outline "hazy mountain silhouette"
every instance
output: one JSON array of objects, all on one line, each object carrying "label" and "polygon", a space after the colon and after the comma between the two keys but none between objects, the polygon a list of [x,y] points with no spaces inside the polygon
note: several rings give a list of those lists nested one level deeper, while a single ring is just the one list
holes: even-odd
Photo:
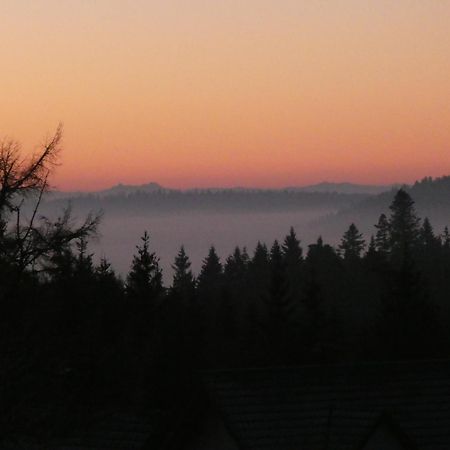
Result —
[{"label": "hazy mountain silhouette", "polygon": [[160,191],[162,190],[167,190],[159,184],[155,182],[150,182],[146,184],[136,185],[129,185],[120,183],[107,189],[96,192],[96,194],[101,196],[120,195],[124,195],[138,192],[147,193],[151,193]]},{"label": "hazy mountain silhouette", "polygon": [[213,211],[291,211],[309,209],[335,211],[355,205],[365,199],[369,195],[360,193],[348,194],[333,192],[307,192],[283,189],[277,190],[268,190],[256,189],[252,190],[238,189],[195,189],[183,191],[163,188],[155,183],[141,186],[131,186],[119,185],[103,191],[88,193],[62,193],[54,192],[47,196],[43,206],[46,211],[61,207],[69,201],[74,208],[84,210],[101,209],[107,212],[122,212],[143,214],[157,212],[194,211],[198,210]]},{"label": "hazy mountain silhouette", "polygon": [[[437,177],[439,178],[426,177],[416,182],[412,185],[402,185],[403,189],[413,197],[416,203],[416,209],[421,217],[428,217],[433,223],[438,234],[450,221],[450,176]],[[331,233],[332,230],[343,230],[347,225],[349,221],[358,221],[361,230],[368,234],[373,232],[373,226],[377,221],[381,211],[388,211],[389,204],[391,203],[397,191],[396,187],[390,190],[374,196],[368,196],[360,201],[349,206],[342,208],[335,214],[328,215],[318,220],[316,225],[320,231],[326,234]]]},{"label": "hazy mountain silhouette", "polygon": [[96,191],[67,191],[53,190],[47,194],[47,200],[64,199],[82,197],[97,196],[102,197],[131,194],[136,192],[151,193],[165,190],[169,190],[154,182],[149,182],[149,183],[138,185],[131,185],[119,183],[107,189]]},{"label": "hazy mountain silhouette", "polygon": [[300,187],[291,187],[286,189],[291,190],[305,192],[333,192],[345,194],[371,194],[373,195],[388,191],[399,185],[372,185],[356,184],[347,182],[337,183],[329,182],[325,181],[317,184]]}]

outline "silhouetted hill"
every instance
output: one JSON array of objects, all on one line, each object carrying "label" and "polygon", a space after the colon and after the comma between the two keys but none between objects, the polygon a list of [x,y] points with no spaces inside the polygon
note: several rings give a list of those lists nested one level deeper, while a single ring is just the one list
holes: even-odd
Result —
[{"label": "silhouetted hill", "polygon": [[55,190],[48,193],[45,197],[49,200],[62,199],[69,199],[81,197],[89,197],[94,195],[96,196],[103,197],[119,195],[126,195],[138,192],[149,193],[157,192],[163,190],[169,190],[154,182],[150,182],[146,184],[136,185],[129,185],[120,183],[104,190],[87,192],[77,191],[67,192]]},{"label": "silhouetted hill", "polygon": [[150,183],[138,185],[128,185],[120,183],[108,189],[103,190],[96,193],[98,195],[102,196],[119,195],[123,195],[132,194],[137,192],[148,193],[152,193],[157,192],[163,190],[167,190],[157,183],[153,182]]},{"label": "silhouetted hill", "polygon": [[[340,209],[336,214],[326,216],[320,219],[317,224],[318,229],[326,235],[332,230],[339,229],[343,231],[350,222],[355,222],[361,230],[368,234],[373,232],[373,226],[382,212],[389,214],[389,206],[393,199],[399,187],[395,187],[390,190],[374,196],[369,196],[365,198],[360,202]],[[426,177],[412,185],[406,185],[400,186],[409,193],[414,200],[417,211],[421,217],[428,217],[436,227],[436,232],[440,233],[444,227],[450,223],[450,176],[445,176],[437,178]]]},{"label": "silhouetted hill", "polygon": [[59,196],[55,194],[50,195],[43,206],[46,210],[54,208],[60,208],[69,201],[74,208],[82,210],[101,209],[108,213],[115,212],[120,212],[144,214],[154,212],[207,210],[208,211],[278,211],[312,209],[335,211],[355,205],[366,198],[368,194],[343,194],[335,192],[307,192],[288,190],[265,190],[217,189],[207,189],[183,191],[165,189],[153,183],[142,187],[120,185],[111,189],[99,192]]},{"label": "silhouetted hill", "polygon": [[373,195],[388,191],[392,189],[393,185],[369,185],[355,184],[346,182],[340,183],[326,182],[322,182],[317,184],[307,186],[299,187],[291,187],[286,189],[295,191],[304,192],[334,192],[344,194],[369,194]]}]

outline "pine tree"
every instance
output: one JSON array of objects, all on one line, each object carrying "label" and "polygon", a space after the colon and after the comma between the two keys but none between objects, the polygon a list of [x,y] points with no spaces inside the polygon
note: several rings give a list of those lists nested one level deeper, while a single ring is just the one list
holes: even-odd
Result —
[{"label": "pine tree", "polygon": [[214,288],[218,287],[221,282],[223,273],[223,267],[214,246],[211,246],[208,253],[207,257],[204,259],[198,279],[198,287],[199,291],[208,292],[206,291],[217,290]]},{"label": "pine tree", "polygon": [[265,327],[265,332],[268,342],[268,349],[271,360],[280,363],[285,363],[289,349],[288,347],[289,325],[289,321],[292,310],[292,306],[289,298],[287,294],[287,287],[285,265],[282,250],[277,240],[275,240],[271,248],[269,257],[270,277],[269,294],[266,299],[267,305],[267,319]]},{"label": "pine tree", "polygon": [[390,241],[390,227],[389,222],[385,214],[381,214],[379,218],[378,223],[374,226],[377,230],[375,238],[375,247],[376,251],[385,256],[389,254],[391,242]]},{"label": "pine tree", "polygon": [[287,295],[291,303],[297,302],[300,296],[301,285],[302,281],[302,273],[303,259],[302,250],[300,243],[292,226],[289,233],[285,238],[282,247],[283,260],[285,272]]},{"label": "pine tree", "polygon": [[195,289],[195,280],[191,270],[191,263],[185,251],[184,246],[181,246],[179,251],[172,266],[174,272],[172,286],[172,292],[173,292],[182,297],[187,299],[192,297]]},{"label": "pine tree", "polygon": [[76,243],[76,247],[78,252],[75,264],[75,272],[78,277],[85,281],[89,278],[89,279],[93,278],[94,274],[93,258],[93,254],[89,254],[87,251],[87,242],[85,238],[80,238]]},{"label": "pine tree", "polygon": [[[115,296],[119,297],[122,292],[123,288],[123,283],[120,278],[118,278],[115,272],[112,268],[111,265],[105,257],[102,257],[99,265],[95,268],[94,273],[98,286],[101,290],[104,297],[109,297],[114,294]],[[105,296],[105,292],[110,293]]]},{"label": "pine tree", "polygon": [[128,275],[126,285],[127,293],[130,298],[142,301],[152,301],[159,297],[163,292],[162,281],[162,271],[159,266],[159,260],[154,253],[149,251],[149,244],[150,238],[146,230],[141,238],[142,245],[136,247],[138,253],[133,258],[131,269]]},{"label": "pine tree", "polygon": [[266,302],[269,293],[270,277],[269,255],[266,245],[258,241],[252,257],[248,265],[248,291],[249,299],[245,314],[247,318],[248,325],[254,329],[256,329],[256,322],[259,322],[259,318],[262,313],[262,307]]},{"label": "pine tree", "polygon": [[440,245],[440,240],[436,237],[434,233],[433,228],[427,216],[423,221],[422,226],[419,232],[419,238],[421,246],[427,250],[431,251],[436,250]]},{"label": "pine tree", "polygon": [[96,267],[95,271],[99,279],[106,279],[110,277],[111,276],[115,275],[110,263],[108,261],[104,256],[100,260],[100,264]]},{"label": "pine tree", "polygon": [[238,282],[243,279],[246,273],[247,267],[248,262],[244,256],[244,254],[239,247],[236,247],[232,255],[228,257],[225,264],[224,273],[228,283],[233,283]]},{"label": "pine tree", "polygon": [[344,234],[339,247],[345,261],[353,261],[359,259],[362,251],[363,251],[365,246],[365,242],[362,235],[357,228],[353,222]]},{"label": "pine tree", "polygon": [[262,283],[267,280],[268,275],[269,271],[269,255],[268,250],[266,245],[258,241],[252,258],[249,264],[249,269],[251,273],[252,277],[252,283],[258,283],[256,282]]},{"label": "pine tree", "polygon": [[389,221],[390,237],[390,244],[394,259],[401,261],[407,252],[411,253],[417,244],[419,236],[419,228],[420,220],[417,216],[414,206],[414,202],[410,195],[403,189],[400,189],[395,196],[393,201],[390,206],[391,214]]},{"label": "pine tree", "polygon": [[371,236],[367,250],[364,256],[364,260],[370,269],[375,269],[379,260],[379,254],[376,249],[376,245],[375,238],[372,234]]},{"label": "pine tree", "polygon": [[289,233],[285,238],[282,246],[282,250],[284,262],[287,267],[299,267],[303,259],[302,254],[302,249],[300,246],[300,242],[297,238],[296,234],[292,226]]},{"label": "pine tree", "polygon": [[366,254],[368,255],[372,255],[372,254],[376,253],[376,244],[375,239],[373,235],[372,234],[369,242],[368,249]]}]

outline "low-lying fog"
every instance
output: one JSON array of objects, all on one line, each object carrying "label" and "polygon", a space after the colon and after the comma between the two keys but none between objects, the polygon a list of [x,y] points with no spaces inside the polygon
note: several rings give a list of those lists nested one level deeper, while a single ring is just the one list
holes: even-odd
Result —
[{"label": "low-lying fog", "polygon": [[[151,240],[151,248],[160,258],[160,262],[164,272],[165,281],[170,282],[172,272],[170,267],[181,245],[183,245],[191,259],[193,272],[198,272],[210,246],[214,244],[223,262],[234,249],[236,245],[247,248],[251,255],[259,239],[270,247],[275,239],[282,240],[293,225],[304,248],[318,238],[319,233],[314,224],[315,220],[332,212],[331,210],[318,209],[309,211],[263,212],[220,212],[202,211],[158,214],[141,216],[109,215],[105,212],[100,228],[100,238],[91,244],[91,248],[95,253],[97,258],[106,256],[118,273],[125,275],[129,269],[132,259],[144,230],[149,232]],[[340,234],[340,229],[338,234],[323,237],[328,241],[334,244]]]}]

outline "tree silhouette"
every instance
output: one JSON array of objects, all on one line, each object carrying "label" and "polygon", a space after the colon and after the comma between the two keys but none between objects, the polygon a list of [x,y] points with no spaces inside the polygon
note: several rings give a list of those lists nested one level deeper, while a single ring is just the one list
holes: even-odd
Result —
[{"label": "tree silhouette", "polygon": [[396,194],[390,206],[391,214],[389,219],[390,241],[392,256],[397,262],[402,261],[407,252],[411,253],[416,245],[419,237],[419,228],[420,220],[417,216],[414,206],[414,202],[410,195],[402,188]]},{"label": "tree silhouette", "polygon": [[374,226],[377,230],[375,238],[375,250],[384,256],[388,255],[391,247],[390,230],[390,225],[386,215],[382,213],[379,218],[378,223]]},{"label": "tree silhouette", "polygon": [[[45,142],[41,149],[28,160],[21,155],[20,145],[14,141],[6,141],[0,142],[0,264],[14,274],[9,281],[19,282],[21,276],[25,270],[38,268],[42,271],[44,262],[50,259],[64,247],[71,244],[74,240],[91,236],[96,232],[100,219],[99,215],[89,214],[81,224],[73,227],[70,208],[66,209],[55,222],[45,217],[39,217],[38,214],[43,196],[49,187],[48,179],[51,171],[57,163],[62,135],[62,126],[60,125],[53,136]],[[22,209],[26,200],[34,202],[31,217],[27,220],[24,216]]]},{"label": "tree silhouette", "polygon": [[342,253],[344,260],[353,261],[360,258],[360,256],[365,247],[365,241],[362,235],[357,228],[353,222],[344,234],[340,244],[339,249]]},{"label": "tree silhouette", "polygon": [[295,267],[300,265],[302,261],[302,249],[300,246],[300,242],[297,238],[296,234],[292,226],[288,235],[286,236],[282,245],[282,250],[284,262],[288,268],[291,267]]},{"label": "tree silhouette", "polygon": [[159,266],[159,260],[154,253],[149,251],[149,244],[150,238],[146,230],[141,238],[143,244],[137,247],[137,254],[133,258],[131,269],[127,277],[126,290],[130,299],[151,302],[159,297],[163,291],[162,282],[162,272]]},{"label": "tree silhouette", "polygon": [[441,244],[439,238],[435,234],[432,226],[428,218],[426,216],[419,231],[419,240],[421,245],[432,252],[437,252]]},{"label": "tree silhouette", "polygon": [[174,272],[171,290],[175,294],[182,299],[189,300],[193,298],[195,287],[195,280],[191,270],[191,263],[183,245],[179,251],[172,266]]},{"label": "tree silhouette", "polygon": [[214,287],[221,283],[223,272],[223,268],[218,255],[214,246],[211,246],[208,253],[207,257],[204,259],[198,279],[198,290],[206,294],[209,291]]}]

